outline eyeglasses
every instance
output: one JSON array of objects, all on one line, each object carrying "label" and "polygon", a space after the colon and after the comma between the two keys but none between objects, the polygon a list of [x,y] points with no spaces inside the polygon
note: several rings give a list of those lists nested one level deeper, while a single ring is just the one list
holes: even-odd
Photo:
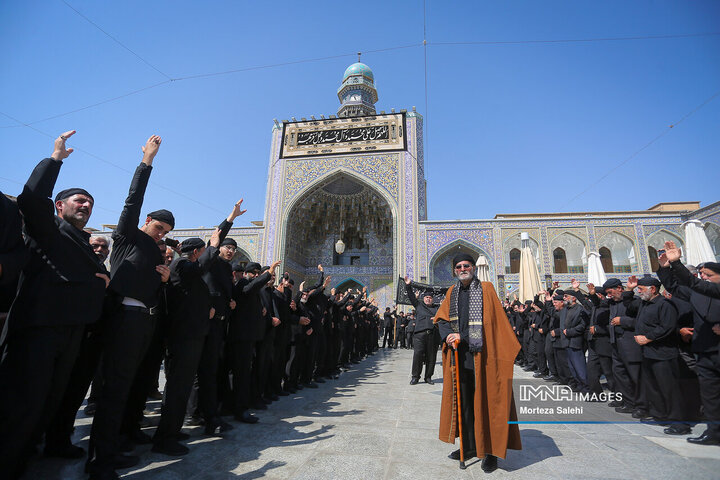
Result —
[{"label": "eyeglasses", "polygon": [[468,270],[472,268],[472,265],[470,264],[459,264],[454,267],[456,271],[457,270]]},{"label": "eyeglasses", "polygon": [[94,249],[99,249],[97,248],[103,249],[107,249],[109,248],[108,245],[104,244],[91,244],[91,247]]}]

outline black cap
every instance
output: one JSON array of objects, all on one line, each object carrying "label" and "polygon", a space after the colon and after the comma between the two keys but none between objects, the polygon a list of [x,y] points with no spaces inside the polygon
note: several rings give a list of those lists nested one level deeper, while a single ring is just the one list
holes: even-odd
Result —
[{"label": "black cap", "polygon": [[565,294],[564,290],[560,289],[556,289],[554,292],[554,294],[559,295],[561,296]]},{"label": "black cap", "polygon": [[462,261],[466,261],[470,262],[474,267],[475,263],[475,259],[470,255],[466,253],[457,253],[453,258],[452,263],[453,267]]},{"label": "black cap", "polygon": [[182,253],[192,252],[193,250],[201,248],[205,246],[205,242],[201,239],[197,237],[193,237],[185,240],[180,244],[180,248]]},{"label": "black cap", "polygon": [[238,263],[239,264],[234,264],[232,267],[232,271],[235,272],[242,272],[244,271],[244,267]]},{"label": "black cap", "polygon": [[572,296],[579,300],[583,298],[583,296],[580,292],[573,290],[569,290],[564,292],[564,295]]},{"label": "black cap", "polygon": [[562,295],[556,294],[553,296],[553,300],[559,301],[563,301],[564,300],[564,296]]},{"label": "black cap", "polygon": [[602,287],[595,287],[595,291],[597,293],[595,294],[606,295],[605,289]]},{"label": "black cap", "polygon": [[225,238],[220,244],[220,246],[231,245],[237,248],[237,242],[232,238]]},{"label": "black cap", "polygon": [[261,266],[259,263],[255,262],[249,262],[245,267],[244,272],[248,273],[261,270]]},{"label": "black cap", "polygon": [[706,268],[716,273],[720,274],[720,263],[714,262],[705,262],[702,266],[702,268]]},{"label": "black cap", "polygon": [[173,215],[170,211],[163,209],[158,210],[148,213],[147,216],[154,220],[160,221],[169,224],[171,227],[171,229],[174,229],[175,223],[175,219]]},{"label": "black cap", "polygon": [[86,196],[90,198],[94,205],[94,199],[91,194],[84,189],[80,188],[72,188],[66,189],[58,192],[55,198],[55,202],[68,198],[76,194],[81,194]]},{"label": "black cap", "polygon": [[644,277],[638,280],[638,285],[641,286],[647,286],[645,287],[653,286],[657,288],[659,290],[662,284],[657,278],[650,276],[647,277]]},{"label": "black cap", "polygon": [[619,279],[615,278],[610,278],[603,284],[602,289],[606,290],[610,288],[615,288],[622,287],[623,285],[621,281]]},{"label": "black cap", "polygon": [[434,297],[434,291],[430,289],[426,289],[423,293],[422,295],[423,297],[427,296],[431,296]]}]

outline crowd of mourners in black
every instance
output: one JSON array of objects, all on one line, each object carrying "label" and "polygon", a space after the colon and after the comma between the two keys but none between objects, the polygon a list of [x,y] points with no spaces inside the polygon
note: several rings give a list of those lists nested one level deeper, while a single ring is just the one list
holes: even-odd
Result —
[{"label": "crowd of mourners in black", "polygon": [[533,377],[568,386],[586,401],[605,402],[616,411],[646,423],[666,426],[664,433],[670,435],[688,435],[696,424],[706,422],[708,427],[700,435],[686,438],[691,444],[720,445],[720,360],[718,350],[720,342],[720,263],[712,262],[687,267],[680,262],[681,250],[672,242],[667,242],[660,255],[657,276],[629,277],[624,286],[618,278],[610,278],[601,287],[588,283],[586,292],[581,291],[579,282],[572,280],[571,289],[561,290],[557,282],[530,301],[523,303],[506,299],[504,307],[522,348],[515,363],[533,373]]},{"label": "crowd of mourners in black", "polygon": [[[55,140],[53,154],[36,165],[17,200],[0,193],[0,280],[2,287],[3,333],[0,366],[0,478],[20,478],[44,440],[44,456],[81,459],[87,454],[86,470],[92,479],[117,479],[116,470],[137,465],[140,457],[129,454],[137,444],[152,444],[152,451],[173,456],[188,454],[187,434],[181,430],[189,412],[192,423],[203,426],[205,435],[220,436],[234,427],[225,419],[252,424],[259,420],[250,411],[265,410],[273,401],[334,378],[378,349],[379,332],[382,326],[376,301],[364,291],[326,292],[330,279],[319,264],[317,283],[297,286],[291,276],[277,272],[279,260],[266,267],[252,261],[243,265],[232,262],[238,244],[227,235],[235,219],[244,213],[240,199],[206,242],[198,237],[178,242],[166,237],[176,224],[169,210],[158,210],[141,217],[142,204],[161,139],[153,134],[142,148],[143,157],[131,180],[128,196],[111,240],[103,236],[92,236],[85,229],[95,203],[91,193],[81,188],[66,189],[51,197],[64,160],[73,152],[65,143],[76,131],[68,131]],[[88,450],[71,443],[75,419],[90,388],[85,414],[94,415]],[[152,438],[140,428],[148,398],[162,399],[161,418]],[[166,382],[162,396],[158,391],[158,379],[163,363]]]},{"label": "crowd of mourners in black", "polygon": [[[319,264],[317,284],[297,286],[287,273],[278,274],[279,260],[269,265],[232,263],[238,244],[227,236],[234,220],[245,212],[239,200],[207,241],[195,237],[178,242],[166,237],[176,224],[169,210],[158,210],[141,217],[143,199],[162,139],[154,135],[147,140],[112,240],[85,231],[95,201],[83,188],[66,189],[51,197],[64,160],[73,152],[65,143],[76,131],[68,131],[55,140],[53,154],[36,165],[17,200],[0,193],[0,310],[3,314],[0,368],[0,478],[20,478],[40,444],[49,457],[87,458],[86,469],[92,479],[117,479],[116,470],[136,465],[140,458],[130,454],[136,444],[152,444],[152,451],[173,456],[188,454],[183,427],[188,412],[206,435],[221,435],[234,427],[221,417],[252,424],[259,420],[250,411],[264,410],[274,401],[332,379],[377,350],[380,336],[383,348],[414,348],[410,384],[417,384],[425,364],[424,381],[431,385],[439,341],[433,290],[424,291],[419,301],[406,277],[406,291],[414,310],[410,315],[386,308],[381,320],[376,302],[365,291],[326,292],[331,280]],[[615,410],[646,422],[666,425],[665,434],[689,434],[693,425],[705,421],[708,429],[688,442],[720,446],[720,263],[709,262],[695,267],[682,265],[680,248],[667,241],[656,277],[608,279],[602,287],[589,284],[585,294],[576,280],[565,292],[556,285],[523,304],[506,300],[504,307],[522,348],[516,363],[539,378],[569,386],[589,401],[608,401]],[[75,419],[90,387],[85,413],[93,416],[88,452],[71,442]],[[161,418],[152,438],[140,428],[147,398],[162,399]],[[166,381],[163,395],[157,389],[162,364]]]}]

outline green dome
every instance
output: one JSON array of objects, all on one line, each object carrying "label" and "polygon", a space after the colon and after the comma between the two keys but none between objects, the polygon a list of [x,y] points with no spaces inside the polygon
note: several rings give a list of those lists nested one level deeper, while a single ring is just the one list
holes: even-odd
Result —
[{"label": "green dome", "polygon": [[367,65],[358,62],[351,65],[347,68],[345,72],[343,77],[343,81],[352,75],[361,75],[369,79],[374,82],[374,76],[372,70]]}]

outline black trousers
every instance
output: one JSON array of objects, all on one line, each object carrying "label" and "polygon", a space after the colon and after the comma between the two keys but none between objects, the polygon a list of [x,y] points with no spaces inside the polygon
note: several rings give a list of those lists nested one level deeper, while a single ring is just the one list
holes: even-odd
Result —
[{"label": "black trousers", "polygon": [[652,416],[673,421],[683,421],[688,419],[684,418],[683,403],[678,381],[679,375],[678,359],[659,360],[647,358],[643,358],[641,375],[645,396],[648,400],[648,411]]},{"label": "black trousers", "polygon": [[26,460],[26,451],[34,437],[45,429],[61,403],[79,350],[86,325],[64,326],[30,327],[15,331],[8,337],[3,358],[0,362],[0,442],[0,475],[12,475]]},{"label": "black trousers", "polygon": [[391,328],[386,328],[384,334],[383,339],[382,348],[386,348],[386,344],[391,347],[393,346],[393,329]]},{"label": "black trousers", "polygon": [[305,347],[306,347],[302,366],[301,364],[299,383],[307,383],[312,381],[314,372],[316,358],[317,356],[317,341],[318,337],[313,330],[313,333],[305,338]]},{"label": "black trousers", "polygon": [[198,404],[201,414],[206,421],[216,418],[219,414],[218,387],[218,370],[223,346],[224,330],[224,325],[222,321],[217,319],[212,319],[210,323],[210,327],[204,343],[197,371],[199,388],[198,393]]},{"label": "black trousers", "polygon": [[429,379],[433,376],[435,367],[438,347],[435,342],[434,329],[430,329],[418,332],[414,332],[413,337],[413,358],[411,374],[413,378],[419,379],[422,372],[423,362],[425,365],[425,379]]},{"label": "black trousers", "polygon": [[285,375],[285,371],[288,359],[289,347],[288,342],[283,334],[284,339],[276,339],[273,349],[273,355],[268,390],[272,393],[277,393],[282,391],[282,381]]},{"label": "black trousers", "polygon": [[697,360],[695,366],[699,381],[701,397],[705,416],[708,422],[707,429],[707,434],[713,438],[720,439],[720,353],[717,351],[713,352],[701,353],[696,354]]},{"label": "black trousers", "polygon": [[272,360],[273,350],[273,337],[266,334],[265,338],[257,342],[255,346],[255,360],[253,364],[252,375],[252,380],[251,397],[253,401],[260,401],[261,396],[265,395]]},{"label": "black trousers", "polygon": [[587,379],[589,388],[591,393],[599,394],[603,392],[603,389],[600,380],[601,375],[605,375],[608,385],[610,391],[614,393],[615,389],[614,379],[612,369],[612,357],[599,355],[591,348],[588,349],[587,366]]},{"label": "black trousers", "polygon": [[252,379],[251,375],[254,353],[254,342],[240,341],[228,344],[228,353],[233,376],[232,383],[233,405],[234,413],[237,414],[249,408],[251,404],[251,389]]},{"label": "black trousers", "polygon": [[612,367],[614,380],[618,393],[622,393],[623,403],[630,408],[637,408],[646,410],[646,405],[642,398],[640,379],[641,371],[641,362],[628,362],[621,356],[616,344],[613,344]]},{"label": "black trousers", "polygon": [[547,361],[550,375],[556,376],[558,375],[557,364],[555,354],[555,349],[554,349],[551,335],[545,334],[545,354]]},{"label": "black trousers", "polygon": [[340,349],[339,360],[340,364],[344,365],[349,363],[352,351],[353,341],[354,343],[352,327],[345,326],[341,330],[341,336],[342,340]]},{"label": "black trousers", "polygon": [[78,354],[61,404],[46,431],[45,444],[47,449],[61,449],[70,445],[76,414],[82,403],[99,365],[102,348],[101,332],[97,330],[98,326],[94,326],[86,329],[82,339]]},{"label": "black trousers", "polygon": [[561,382],[568,384],[573,378],[570,368],[569,363],[568,356],[568,352],[567,348],[554,348],[555,358],[556,362],[557,374]]},{"label": "black trousers", "polygon": [[697,421],[701,419],[701,399],[699,382],[696,370],[696,360],[694,355],[686,351],[680,350],[679,355],[679,380],[680,390],[683,396],[684,414],[683,418]]},{"label": "black trousers", "polygon": [[545,348],[546,339],[545,341],[545,335],[538,333],[536,339],[534,340],[535,344],[535,358],[537,368],[540,373],[547,375],[548,372]]},{"label": "black trousers", "polygon": [[525,358],[530,367],[537,367],[536,362],[535,342],[532,339],[532,331],[526,329],[523,334],[523,349],[526,353]]},{"label": "black trousers", "polygon": [[462,432],[463,448],[465,452],[476,450],[476,445],[474,431],[474,415],[475,411],[474,404],[475,378],[475,374],[473,369],[468,369],[461,365],[459,369],[460,375],[459,381],[460,381],[462,424]]},{"label": "black trousers", "polygon": [[305,357],[307,356],[308,338],[303,332],[299,334],[295,335],[294,346],[292,352],[292,359],[290,360],[289,375],[288,381],[291,386],[297,386],[300,382],[301,374],[305,364]]},{"label": "black trousers", "polygon": [[164,400],[160,422],[153,438],[156,443],[166,439],[172,438],[180,432],[184,421],[187,405],[198,368],[207,336],[191,339],[177,339],[169,338],[168,343],[168,357],[170,368],[166,381]]},{"label": "black trousers", "polygon": [[95,458],[90,465],[91,474],[114,471],[114,458],[119,450],[119,436],[129,395],[139,367],[145,356],[154,332],[155,322],[149,314],[134,310],[126,310],[121,307],[109,317],[106,333],[103,338],[103,350],[101,363],[103,382],[91,432],[89,459]]}]

